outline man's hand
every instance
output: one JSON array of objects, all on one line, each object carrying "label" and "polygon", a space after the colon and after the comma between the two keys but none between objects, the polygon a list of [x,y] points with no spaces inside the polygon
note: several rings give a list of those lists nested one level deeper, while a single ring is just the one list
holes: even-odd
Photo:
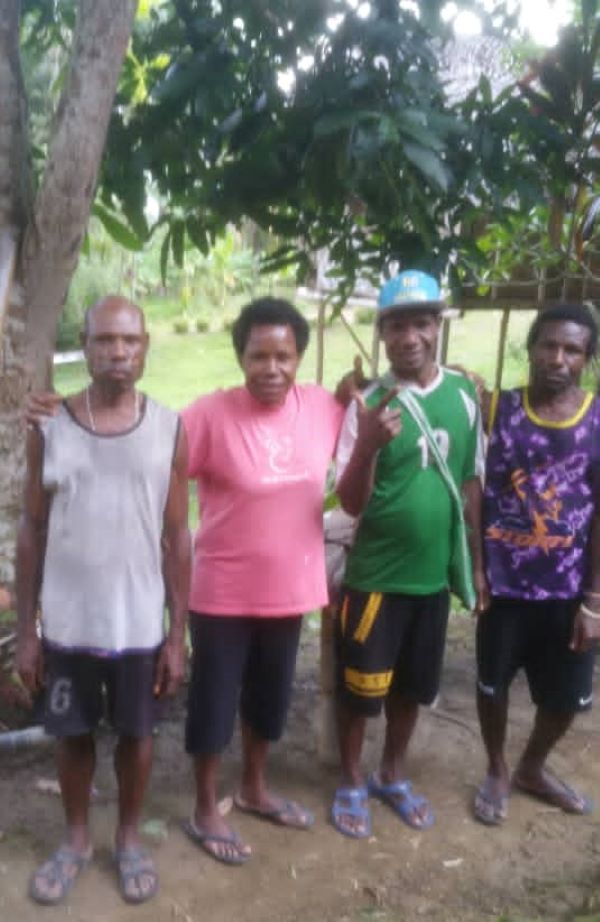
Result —
[{"label": "man's hand", "polygon": [[475,617],[478,617],[486,612],[490,605],[490,595],[489,588],[485,574],[483,570],[475,570],[473,574],[473,581],[476,597],[475,607],[472,613]]},{"label": "man's hand", "polygon": [[41,641],[36,632],[18,637],[15,658],[15,668],[24,686],[32,696],[42,689],[43,683],[43,658]]},{"label": "man's hand", "polygon": [[[569,647],[573,652],[584,652],[593,648],[600,639],[600,611],[597,618],[585,614],[581,606],[578,611],[575,618],[571,640]],[[592,608],[591,604],[586,604],[586,608]]]},{"label": "man's hand", "polygon": [[154,692],[155,697],[160,698],[174,695],[183,680],[185,657],[185,646],[183,638],[179,641],[167,636],[160,650],[155,671]]},{"label": "man's hand", "polygon": [[359,392],[355,397],[357,408],[357,433],[356,448],[374,454],[401,433],[401,407],[391,409],[388,404],[398,395],[398,390],[392,387],[375,406],[368,408],[363,397]]},{"label": "man's hand", "polygon": [[27,398],[25,409],[25,420],[27,424],[36,426],[47,418],[56,415],[63,399],[61,395],[48,391],[44,392],[30,393]]},{"label": "man's hand", "polygon": [[338,383],[335,390],[335,398],[343,407],[348,407],[352,400],[369,384],[369,380],[364,375],[362,364],[362,359],[360,355],[356,355],[353,364],[353,370],[345,374]]}]

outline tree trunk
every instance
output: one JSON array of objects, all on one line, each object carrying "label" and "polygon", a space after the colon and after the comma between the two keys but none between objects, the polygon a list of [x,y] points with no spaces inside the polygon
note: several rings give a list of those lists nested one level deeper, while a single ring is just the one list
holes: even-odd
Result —
[{"label": "tree trunk", "polygon": [[19,62],[19,3],[15,0],[0,0],[0,94],[4,104],[0,108],[0,235],[10,235],[18,245],[18,259],[9,297],[1,340],[0,365],[0,582],[12,581],[15,530],[20,500],[24,428],[21,419],[26,390],[49,385],[51,378],[51,361],[58,321],[85,234],[118,78],[137,9],[137,0],[79,0],[69,74],[54,119],[52,137],[42,180],[34,202],[30,204],[25,112],[26,104]]}]

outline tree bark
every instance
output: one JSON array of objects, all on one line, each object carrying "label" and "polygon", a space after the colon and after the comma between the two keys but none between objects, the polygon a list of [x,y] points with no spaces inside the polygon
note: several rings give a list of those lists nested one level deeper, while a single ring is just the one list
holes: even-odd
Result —
[{"label": "tree bark", "polygon": [[27,303],[27,357],[34,387],[49,383],[50,373],[48,362],[54,346],[56,327],[77,262],[85,234],[119,74],[131,31],[138,0],[80,0],[69,75],[57,111],[43,180],[35,202],[34,213],[25,235],[22,268],[24,289]]},{"label": "tree bark", "polygon": [[27,134],[27,108],[20,61],[19,44],[20,0],[0,0],[0,85],[1,91],[0,118],[0,229],[10,228],[15,235],[24,229],[30,211],[31,197]]},{"label": "tree bark", "polygon": [[29,193],[30,176],[27,157],[26,102],[19,61],[19,35],[20,5],[18,0],[0,0],[0,215],[0,236],[10,235],[18,249],[18,259],[7,306],[0,347],[0,583],[12,581],[15,532],[20,503],[24,437],[23,406],[28,389],[47,386],[51,379],[51,361],[58,321],[85,234],[118,79],[137,8],[137,0],[79,0],[69,73],[55,116],[47,160],[38,193],[32,203]]}]

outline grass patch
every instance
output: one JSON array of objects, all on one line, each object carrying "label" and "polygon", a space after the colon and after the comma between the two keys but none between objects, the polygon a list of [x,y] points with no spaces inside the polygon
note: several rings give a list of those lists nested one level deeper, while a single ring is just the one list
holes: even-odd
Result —
[{"label": "grass patch", "polygon": [[[218,388],[232,386],[243,382],[232,348],[230,335],[227,331],[181,335],[172,331],[173,303],[166,300],[150,299],[144,304],[152,343],[141,387],[150,395],[173,409],[180,409],[198,396]],[[449,361],[462,364],[482,375],[491,387],[493,380],[501,311],[470,313],[452,322],[449,346]],[[324,382],[326,387],[333,388],[342,375],[351,368],[357,347],[340,321],[336,321],[325,329],[325,353]],[[526,374],[526,356],[523,346],[534,312],[514,312],[511,322],[503,381],[505,387],[524,383]],[[58,366],[55,370],[55,386],[60,393],[66,394],[83,388],[88,380],[84,362]],[[300,381],[314,381],[316,373],[316,337],[313,333],[298,375]],[[369,353],[371,348],[372,328],[361,324],[353,329]],[[385,355],[381,356],[380,369],[385,368]]]}]

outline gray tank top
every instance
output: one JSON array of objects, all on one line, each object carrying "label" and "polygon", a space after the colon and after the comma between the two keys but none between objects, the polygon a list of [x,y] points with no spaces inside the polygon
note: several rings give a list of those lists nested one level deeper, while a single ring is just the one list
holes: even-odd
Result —
[{"label": "gray tank top", "polygon": [[160,644],[163,634],[165,594],[162,571],[161,539],[164,513],[178,430],[178,415],[147,398],[140,420],[133,429],[114,435],[95,434],[80,424],[65,406],[42,426],[44,441],[43,486],[51,495],[47,544],[41,594],[42,628],[45,641],[58,648],[107,655],[152,650]]}]

